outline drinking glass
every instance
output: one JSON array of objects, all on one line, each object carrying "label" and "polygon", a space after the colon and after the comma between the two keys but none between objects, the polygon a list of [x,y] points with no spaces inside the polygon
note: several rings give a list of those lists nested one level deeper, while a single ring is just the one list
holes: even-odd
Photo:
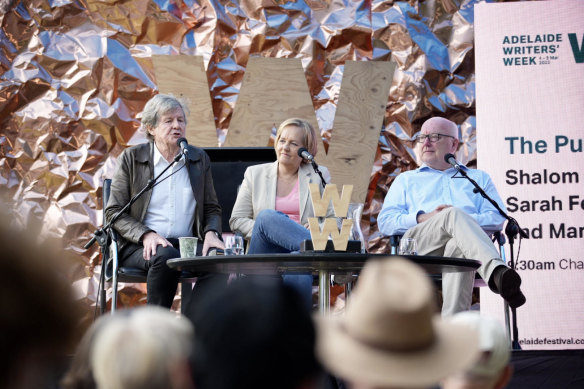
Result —
[{"label": "drinking glass", "polygon": [[360,253],[366,253],[366,242],[360,226],[361,218],[364,205],[363,203],[350,203],[348,209],[347,219],[353,219],[353,223],[349,238],[352,240],[356,240],[360,242],[361,246]]},{"label": "drinking glass", "polygon": [[227,236],[225,240],[225,246],[224,255],[244,255],[244,246],[243,237],[239,235],[234,235],[232,236]]},{"label": "drinking glass", "polygon": [[398,253],[401,255],[417,255],[417,249],[416,240],[413,238],[402,238],[400,242],[399,251]]},{"label": "drinking glass", "polygon": [[191,258],[196,256],[196,251],[197,247],[198,239],[197,237],[179,237],[179,249],[181,258]]}]

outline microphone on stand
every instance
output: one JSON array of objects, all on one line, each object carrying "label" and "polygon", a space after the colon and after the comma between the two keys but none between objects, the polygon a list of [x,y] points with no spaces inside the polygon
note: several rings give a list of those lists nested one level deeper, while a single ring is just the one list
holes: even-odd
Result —
[{"label": "microphone on stand", "polygon": [[300,157],[309,161],[312,163],[316,163],[314,161],[314,157],[307,149],[303,147],[298,150],[298,154]]},{"label": "microphone on stand", "polygon": [[320,176],[321,182],[323,188],[327,185],[322,174],[318,167],[317,163],[314,160],[314,156],[305,148],[303,147],[298,150],[298,155],[302,158],[309,161],[311,164],[315,172]]},{"label": "microphone on stand", "polygon": [[188,143],[186,139],[187,138],[182,137],[177,140],[177,144],[180,148],[181,150],[179,155],[184,155],[186,159],[186,157],[188,153]]},{"label": "microphone on stand", "polygon": [[461,167],[457,160],[456,160],[454,155],[450,153],[449,153],[444,156],[444,158],[445,162],[450,164],[451,165],[456,169],[460,171],[461,169]]}]

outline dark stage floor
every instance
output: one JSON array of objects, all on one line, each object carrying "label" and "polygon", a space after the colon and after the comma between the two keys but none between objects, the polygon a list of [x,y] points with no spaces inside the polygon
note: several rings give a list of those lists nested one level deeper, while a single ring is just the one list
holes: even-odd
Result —
[{"label": "dark stage floor", "polygon": [[[584,389],[584,350],[537,351],[529,351],[519,350],[513,351],[512,358],[515,372],[511,381],[507,388],[552,389]],[[70,361],[70,357],[66,357],[63,361],[62,371],[55,372],[54,376],[49,378],[45,387],[40,389],[59,389],[57,382],[59,377],[66,368]],[[328,379],[324,386],[327,389],[335,389],[340,387]],[[344,388],[341,383],[340,388]]]},{"label": "dark stage floor", "polygon": [[520,351],[513,351],[512,360],[514,367],[515,373],[508,388],[555,389],[580,389],[584,388],[584,350],[537,351]]}]

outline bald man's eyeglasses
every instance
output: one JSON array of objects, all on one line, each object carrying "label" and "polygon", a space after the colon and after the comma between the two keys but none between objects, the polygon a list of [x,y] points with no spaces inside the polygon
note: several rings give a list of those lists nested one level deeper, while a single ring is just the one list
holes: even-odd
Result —
[{"label": "bald man's eyeglasses", "polygon": [[427,138],[431,143],[435,143],[439,141],[442,137],[447,137],[455,139],[455,137],[448,135],[444,134],[432,133],[434,134],[424,135],[420,135],[416,138],[416,142],[420,143],[424,143]]}]

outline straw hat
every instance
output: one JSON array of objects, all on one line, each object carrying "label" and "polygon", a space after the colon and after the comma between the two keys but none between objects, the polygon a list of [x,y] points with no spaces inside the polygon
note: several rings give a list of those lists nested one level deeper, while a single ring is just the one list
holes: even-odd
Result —
[{"label": "straw hat", "polygon": [[478,352],[478,337],[475,331],[465,326],[444,322],[436,314],[432,285],[423,270],[412,262],[401,258],[389,257],[385,259],[368,261],[362,272],[358,284],[347,305],[345,315],[340,317],[317,317],[318,328],[317,353],[322,362],[332,373],[350,381],[379,386],[420,387],[436,384],[443,378],[472,364]]}]

